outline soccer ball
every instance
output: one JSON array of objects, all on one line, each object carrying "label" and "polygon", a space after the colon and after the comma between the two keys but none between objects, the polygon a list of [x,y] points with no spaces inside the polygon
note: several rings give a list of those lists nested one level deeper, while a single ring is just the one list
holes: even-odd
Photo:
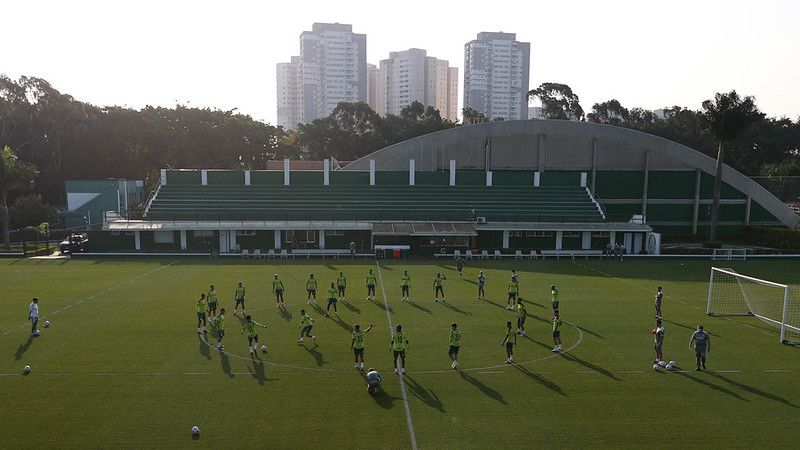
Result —
[{"label": "soccer ball", "polygon": [[661,367],[659,364],[654,364],[653,366],[653,370],[655,371],[659,371]]},{"label": "soccer ball", "polygon": [[665,361],[660,361],[659,360],[658,365],[662,367],[666,367],[667,363],[663,362]]},{"label": "soccer ball", "polygon": [[195,436],[199,436],[200,432],[200,430],[198,426],[193,426],[191,430],[192,435]]},{"label": "soccer ball", "polygon": [[37,329],[33,334],[33,336],[37,336],[36,337],[40,336],[40,330]]},{"label": "soccer ball", "polygon": [[23,370],[24,374],[29,374],[31,371],[31,367],[29,365],[25,365]]},{"label": "soccer ball", "polygon": [[267,347],[264,345],[262,345],[261,350],[262,353],[267,353]]},{"label": "soccer ball", "polygon": [[667,364],[666,368],[671,371],[672,370],[676,367],[676,364],[674,360],[672,360]]},{"label": "soccer ball", "polygon": [[46,320],[44,323],[45,328],[49,328],[50,324],[49,320]]}]

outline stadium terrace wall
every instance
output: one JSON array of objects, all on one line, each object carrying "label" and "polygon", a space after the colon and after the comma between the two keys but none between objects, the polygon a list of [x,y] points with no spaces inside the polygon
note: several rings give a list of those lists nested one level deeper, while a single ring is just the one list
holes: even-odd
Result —
[{"label": "stadium terrace wall", "polygon": [[[538,172],[542,183],[574,183],[574,174],[586,173],[590,191],[601,204],[608,215],[645,214],[649,226],[662,233],[701,236],[707,234],[709,223],[709,209],[713,195],[715,160],[702,153],[666,139],[632,130],[607,125],[557,120],[525,120],[493,122],[457,127],[422,136],[384,148],[355,161],[341,170],[348,171],[367,170],[372,159],[378,172],[405,170],[413,158],[417,170],[433,172],[446,171],[453,159],[458,171],[493,172],[495,185],[530,182],[520,171]],[[746,225],[779,226],[796,229],[800,224],[800,218],[785,204],[753,180],[725,165],[723,169],[723,187],[718,234],[740,235]],[[508,170],[514,170],[513,180],[498,174]]]},{"label": "stadium terrace wall", "polygon": [[[281,251],[348,249],[352,242],[358,252],[369,252],[376,246],[409,246],[414,254],[432,254],[439,251],[466,250],[509,253],[518,250],[601,250],[618,242],[630,252],[638,253],[644,249],[650,229],[647,225],[629,223],[629,213],[620,221],[609,219],[586,187],[587,173],[578,171],[551,171],[543,175],[527,170],[497,170],[489,177],[485,171],[467,169],[456,170],[453,178],[449,170],[410,171],[331,171],[327,175],[321,171],[291,171],[257,170],[162,170],[160,185],[147,207],[142,220],[114,219],[104,224],[104,230],[91,235],[91,251],[225,253],[259,250],[263,255],[270,250]],[[378,204],[368,202],[369,195],[377,195]],[[290,199],[293,195],[302,198],[297,205]]]}]

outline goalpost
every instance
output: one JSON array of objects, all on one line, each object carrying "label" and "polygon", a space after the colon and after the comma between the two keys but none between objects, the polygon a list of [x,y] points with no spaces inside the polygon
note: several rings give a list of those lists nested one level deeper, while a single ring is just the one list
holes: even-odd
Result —
[{"label": "goalpost", "polygon": [[740,274],[732,269],[712,267],[709,283],[707,315],[729,315],[752,316],[780,329],[780,340],[784,343],[800,343],[800,302],[797,295],[790,295],[791,287],[787,285],[760,279]]},{"label": "goalpost", "polygon": [[712,261],[720,261],[725,260],[729,261],[734,260],[747,260],[747,249],[743,248],[728,248],[726,249],[713,249],[712,256]]}]

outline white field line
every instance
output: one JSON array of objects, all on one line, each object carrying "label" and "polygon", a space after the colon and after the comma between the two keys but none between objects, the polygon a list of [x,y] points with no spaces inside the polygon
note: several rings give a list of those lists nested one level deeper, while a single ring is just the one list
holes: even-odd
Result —
[{"label": "white field line", "polygon": [[[407,427],[411,443],[412,450],[417,450],[418,447],[415,435],[411,412],[408,402],[407,393],[403,375],[401,372],[398,376],[400,384],[402,399],[406,417]],[[384,283],[380,263],[376,258],[376,264],[381,287],[382,294],[384,302],[384,308],[388,323],[388,329],[390,336],[392,335],[394,326],[393,325]]]},{"label": "white field line", "polygon": [[[636,288],[647,292],[651,292],[651,290],[630,281],[614,276],[595,268],[587,266],[581,263],[575,262],[575,264],[587,270],[598,273],[606,277],[618,280]],[[768,336],[775,336],[776,334],[771,333],[746,323],[736,321],[727,317],[719,316],[715,316],[716,318],[729,321],[729,322],[748,327],[756,330]],[[699,310],[703,310],[704,309],[696,306],[679,299],[673,299],[676,301],[692,308]],[[664,297],[670,298],[669,294]]]},{"label": "white field line", "polygon": [[[48,317],[62,312],[72,307],[77,304],[81,304],[85,301],[91,300],[103,294],[116,287],[122,286],[126,284],[130,284],[138,279],[152,274],[177,263],[177,260],[165,265],[161,266],[153,270],[135,276],[125,281],[120,282],[116,285],[109,287],[89,296],[78,300],[74,303],[65,306],[40,317],[40,321],[44,321]],[[2,335],[5,336],[15,331],[29,326],[29,322],[16,327],[4,331]]]}]

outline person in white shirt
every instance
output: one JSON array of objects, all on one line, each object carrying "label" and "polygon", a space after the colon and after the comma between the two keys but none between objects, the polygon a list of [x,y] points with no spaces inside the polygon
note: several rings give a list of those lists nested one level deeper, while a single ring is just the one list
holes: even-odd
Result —
[{"label": "person in white shirt", "polygon": [[29,305],[29,309],[28,318],[31,322],[31,332],[32,336],[37,336],[38,332],[37,328],[39,316],[39,311],[38,298],[34,297]]}]

